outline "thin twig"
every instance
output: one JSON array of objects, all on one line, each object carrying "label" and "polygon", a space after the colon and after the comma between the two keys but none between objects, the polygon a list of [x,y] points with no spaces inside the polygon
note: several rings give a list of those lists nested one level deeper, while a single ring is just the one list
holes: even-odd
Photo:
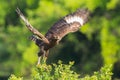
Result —
[{"label": "thin twig", "polygon": [[18,7],[16,10],[16,11],[20,17],[25,23],[27,28],[34,34],[38,36],[42,41],[48,44],[49,44],[49,42],[47,38],[46,39],[44,35],[43,35],[36,29],[31,25],[22,13]]}]

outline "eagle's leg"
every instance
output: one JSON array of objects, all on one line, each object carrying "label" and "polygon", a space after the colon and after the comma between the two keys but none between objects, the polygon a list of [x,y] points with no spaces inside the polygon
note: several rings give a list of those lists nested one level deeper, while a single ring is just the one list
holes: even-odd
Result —
[{"label": "eagle's leg", "polygon": [[39,55],[37,65],[39,65],[41,61],[41,57]]},{"label": "eagle's leg", "polygon": [[40,46],[40,45],[42,41],[35,35],[33,35],[28,38],[36,43],[36,44],[40,49],[40,51],[38,53],[38,63],[36,64],[40,64],[41,60],[41,56],[43,58],[45,54],[44,46]]},{"label": "eagle's leg", "polygon": [[38,64],[37,62],[38,66],[41,62],[41,58],[43,54],[44,56],[44,52],[41,46],[41,49],[38,53]]},{"label": "eagle's leg", "polygon": [[48,57],[49,51],[50,50],[46,50],[45,53],[45,55],[43,56]]},{"label": "eagle's leg", "polygon": [[38,64],[37,62],[38,66],[41,62],[41,59],[43,61],[46,57],[46,51],[44,50],[44,46],[41,46],[40,51],[38,54]]},{"label": "eagle's leg", "polygon": [[48,55],[49,51],[50,50],[45,50],[44,47],[48,45],[41,45],[42,41],[35,35],[33,35],[28,38],[36,43],[36,44],[40,49],[40,51],[38,53],[38,63],[36,64],[40,64],[41,60],[43,61],[43,59],[46,59]]}]

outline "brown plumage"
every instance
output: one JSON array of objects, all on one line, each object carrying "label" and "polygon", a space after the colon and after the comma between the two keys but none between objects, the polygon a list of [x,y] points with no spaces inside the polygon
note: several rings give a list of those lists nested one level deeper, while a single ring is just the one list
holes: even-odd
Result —
[{"label": "brown plumage", "polygon": [[[49,51],[49,49],[53,47],[57,44],[58,44],[61,39],[66,35],[72,32],[75,32],[79,30],[81,26],[83,26],[88,20],[89,15],[89,11],[86,9],[79,9],[73,13],[66,16],[62,18],[51,27],[45,35],[44,37],[38,30],[37,30],[31,26],[31,25],[23,15],[20,11],[19,9],[16,10],[17,12],[25,23],[28,29],[32,32],[34,32],[32,33],[38,36],[36,37],[37,36],[32,36],[30,39],[34,41],[35,41],[36,45],[38,45],[40,49],[40,52],[38,54],[39,58],[41,55],[45,55],[48,56],[46,55]],[[38,65],[40,62],[41,61],[38,61]]]}]

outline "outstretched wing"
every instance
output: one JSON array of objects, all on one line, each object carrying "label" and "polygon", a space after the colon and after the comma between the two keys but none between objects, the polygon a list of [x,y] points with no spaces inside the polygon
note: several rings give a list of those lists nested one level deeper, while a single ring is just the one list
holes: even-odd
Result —
[{"label": "outstretched wing", "polygon": [[66,35],[71,32],[75,32],[79,30],[79,28],[83,25],[88,21],[89,11],[86,9],[80,9],[75,12],[64,17],[57,22],[50,28],[46,34],[46,38],[49,40],[53,39],[55,37],[59,38],[60,41],[65,35]]}]

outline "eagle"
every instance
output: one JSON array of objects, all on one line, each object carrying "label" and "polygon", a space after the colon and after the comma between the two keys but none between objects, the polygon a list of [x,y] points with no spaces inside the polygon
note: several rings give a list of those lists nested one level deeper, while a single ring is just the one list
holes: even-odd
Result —
[{"label": "eagle", "polygon": [[46,57],[48,57],[49,49],[53,48],[56,45],[60,42],[63,37],[70,33],[78,31],[86,22],[88,22],[90,11],[89,13],[88,9],[78,9],[74,12],[67,15],[59,20],[54,24],[53,25],[47,32],[44,36],[42,33],[41,33],[31,25],[22,13],[18,7],[16,10],[16,11],[22,20],[25,22],[26,26],[34,35],[31,36],[30,39],[31,40],[35,42],[36,44],[40,49],[40,51],[38,53],[38,64],[40,64],[40,62],[41,56]]}]

